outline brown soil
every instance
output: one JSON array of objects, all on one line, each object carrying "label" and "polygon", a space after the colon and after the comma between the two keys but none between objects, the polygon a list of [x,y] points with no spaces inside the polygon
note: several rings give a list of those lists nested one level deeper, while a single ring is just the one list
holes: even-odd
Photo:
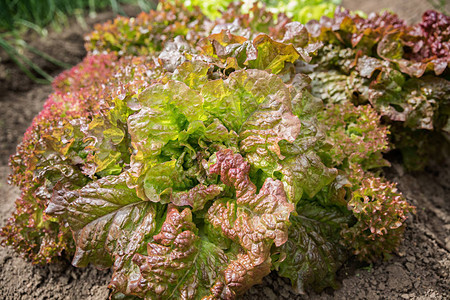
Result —
[{"label": "brown soil", "polygon": [[[338,273],[341,288],[337,291],[327,290],[318,295],[312,292],[305,295],[295,295],[288,281],[279,277],[274,273],[264,279],[263,284],[253,287],[243,298],[256,299],[450,299],[450,182],[450,161],[432,166],[422,172],[408,173],[394,159],[393,167],[384,171],[387,177],[399,183],[399,188],[413,205],[417,206],[417,214],[409,218],[404,243],[391,260],[371,265],[363,265],[355,261],[349,261]],[[107,271],[99,271],[92,267],[77,269],[67,264],[35,266],[19,257],[12,249],[0,247],[0,299],[80,299],[103,300],[108,298],[109,292],[107,286],[111,273]],[[0,53],[0,133],[0,226],[3,226],[14,208],[14,201],[18,195],[18,189],[7,185],[6,180],[9,169],[7,165],[8,156],[13,153],[23,134],[33,118],[41,109],[45,100],[52,90],[50,86],[34,84]],[[79,24],[75,23],[62,33],[50,33],[47,37],[34,40],[33,45],[68,63],[77,64],[85,54],[83,47],[83,36],[94,24],[112,18],[112,13],[101,13],[94,19],[87,19],[88,29],[84,29]],[[404,1],[398,0],[358,1],[344,0],[344,5],[349,8],[362,10],[366,12],[375,11],[388,7],[399,14],[410,22],[417,22],[422,12],[432,7],[424,0]],[[43,61],[38,62],[48,72],[56,74],[62,71]],[[137,12],[128,7],[127,14],[132,15]]]}]

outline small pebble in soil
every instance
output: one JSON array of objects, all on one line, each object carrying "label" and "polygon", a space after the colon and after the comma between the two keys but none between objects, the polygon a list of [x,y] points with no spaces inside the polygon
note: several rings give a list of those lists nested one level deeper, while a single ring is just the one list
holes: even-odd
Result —
[{"label": "small pebble in soil", "polygon": [[415,268],[415,265],[409,262],[408,261],[405,265],[407,269],[411,272],[413,272]]}]

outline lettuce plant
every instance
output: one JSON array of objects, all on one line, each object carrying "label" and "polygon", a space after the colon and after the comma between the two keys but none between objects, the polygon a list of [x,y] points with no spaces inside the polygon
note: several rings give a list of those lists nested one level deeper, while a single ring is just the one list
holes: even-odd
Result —
[{"label": "lettuce plant", "polygon": [[[392,183],[379,176],[379,168],[390,164],[381,155],[389,149],[389,128],[381,123],[378,106],[356,105],[346,95],[346,81],[329,79],[346,77],[336,68],[342,64],[305,26],[284,16],[275,17],[261,7],[256,11],[267,23],[251,14],[237,16],[232,22],[233,6],[220,18],[210,22],[199,10],[189,11],[182,6],[162,3],[160,10],[132,19],[119,18],[113,23],[98,26],[85,43],[90,53],[81,64],[59,76],[53,84],[55,90],[27,132],[10,161],[13,171],[10,181],[21,187],[21,196],[16,202],[16,212],[2,230],[3,244],[10,245],[35,263],[51,262],[68,257],[77,268],[92,264],[100,268],[112,268],[113,274],[109,287],[114,294],[132,295],[143,299],[234,299],[274,270],[288,278],[300,294],[310,287],[319,291],[329,286],[337,287],[335,273],[351,255],[369,262],[389,255],[400,244],[407,215],[414,210]],[[333,71],[326,72],[320,55],[332,57]]]},{"label": "lettuce plant", "polygon": [[433,145],[446,143],[449,132],[449,91],[450,87],[448,66],[450,54],[448,27],[450,23],[450,17],[434,11],[428,11],[424,13],[422,22],[413,26],[409,26],[395,15],[387,12],[380,15],[372,14],[366,19],[342,10],[337,10],[334,19],[323,18],[319,21],[311,21],[307,25],[312,41],[321,42],[323,46],[311,63],[318,64],[311,74],[313,81],[313,93],[327,102],[336,103],[350,101],[356,105],[369,104],[379,112],[385,121],[391,124],[392,140],[396,147],[401,150],[407,168],[420,169],[425,165],[427,156],[435,156],[441,150]]},{"label": "lettuce plant", "polygon": [[[318,19],[322,16],[327,16],[332,17],[335,9],[341,2],[340,0],[285,0],[281,1],[267,0],[260,1],[250,0],[245,0],[239,7],[238,13],[243,14],[249,13],[253,9],[255,9],[255,5],[265,5],[268,11],[275,14],[284,13],[295,20],[295,21],[306,22],[312,19]],[[190,10],[196,9],[198,6],[205,15],[212,19],[220,18],[221,16],[220,10],[225,10],[228,6],[233,5],[233,0],[227,0],[214,1],[208,0],[204,1],[194,0],[187,1],[183,1],[184,5]]]}]

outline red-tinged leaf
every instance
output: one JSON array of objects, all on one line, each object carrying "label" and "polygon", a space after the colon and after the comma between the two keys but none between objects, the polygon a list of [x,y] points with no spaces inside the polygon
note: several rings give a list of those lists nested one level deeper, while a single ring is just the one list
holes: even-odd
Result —
[{"label": "red-tinged leaf", "polygon": [[348,209],[351,210],[357,221],[353,226],[345,226],[341,233],[344,239],[344,244],[353,249],[354,254],[358,256],[359,259],[367,261],[374,261],[379,258],[388,255],[399,247],[405,227],[404,223],[408,213],[413,213],[416,208],[408,204],[402,194],[397,189],[396,185],[355,167],[350,177],[353,184],[353,191],[352,196],[348,204]]},{"label": "red-tinged leaf", "polygon": [[153,241],[147,245],[146,254],[135,254],[128,269],[127,277],[119,276],[113,279],[110,286],[117,292],[135,295],[147,299],[198,299],[209,296],[219,296],[211,292],[211,288],[216,280],[223,278],[222,271],[228,263],[229,259],[222,249],[203,239],[197,234],[198,230],[192,220],[192,214],[188,208],[180,212],[173,206],[169,206],[166,218],[158,234],[153,237]]},{"label": "red-tinged leaf", "polygon": [[144,201],[137,197],[133,189],[127,188],[125,175],[115,176],[111,175],[88,184],[77,190],[69,190],[62,188],[54,191],[51,205],[47,208],[47,212],[56,215],[61,215],[63,219],[67,221],[72,231],[76,246],[76,251],[72,264],[76,266],[85,266],[89,263],[102,267],[110,267],[115,260],[120,259],[124,260],[129,259],[140,248],[146,237],[152,234],[155,229],[156,206],[153,202]]},{"label": "red-tinged leaf", "polygon": [[294,204],[289,204],[281,181],[268,178],[258,193],[248,174],[250,170],[250,164],[244,160],[242,156],[227,149],[216,152],[216,160],[209,172],[220,175],[220,179],[225,185],[234,187],[236,199],[229,199],[225,198],[215,201],[208,211],[205,219],[216,231],[213,236],[222,236],[240,245],[242,252],[225,270],[225,282],[216,284],[215,289],[221,289],[221,295],[229,295],[240,294],[254,284],[260,282],[262,278],[270,272],[270,250],[272,245],[280,246],[287,241],[287,233],[290,213],[294,210]]}]

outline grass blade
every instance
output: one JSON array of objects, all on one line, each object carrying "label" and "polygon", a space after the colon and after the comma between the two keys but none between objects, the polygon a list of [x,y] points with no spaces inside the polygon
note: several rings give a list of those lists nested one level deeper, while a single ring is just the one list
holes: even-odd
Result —
[{"label": "grass blade", "polygon": [[[54,78],[38,67],[38,66],[15,50],[7,41],[0,37],[0,47],[2,47],[8,55],[19,68],[30,78],[34,81],[38,83],[46,84],[50,83]],[[34,75],[18,58],[19,57],[43,77],[46,79],[39,78]]]}]

